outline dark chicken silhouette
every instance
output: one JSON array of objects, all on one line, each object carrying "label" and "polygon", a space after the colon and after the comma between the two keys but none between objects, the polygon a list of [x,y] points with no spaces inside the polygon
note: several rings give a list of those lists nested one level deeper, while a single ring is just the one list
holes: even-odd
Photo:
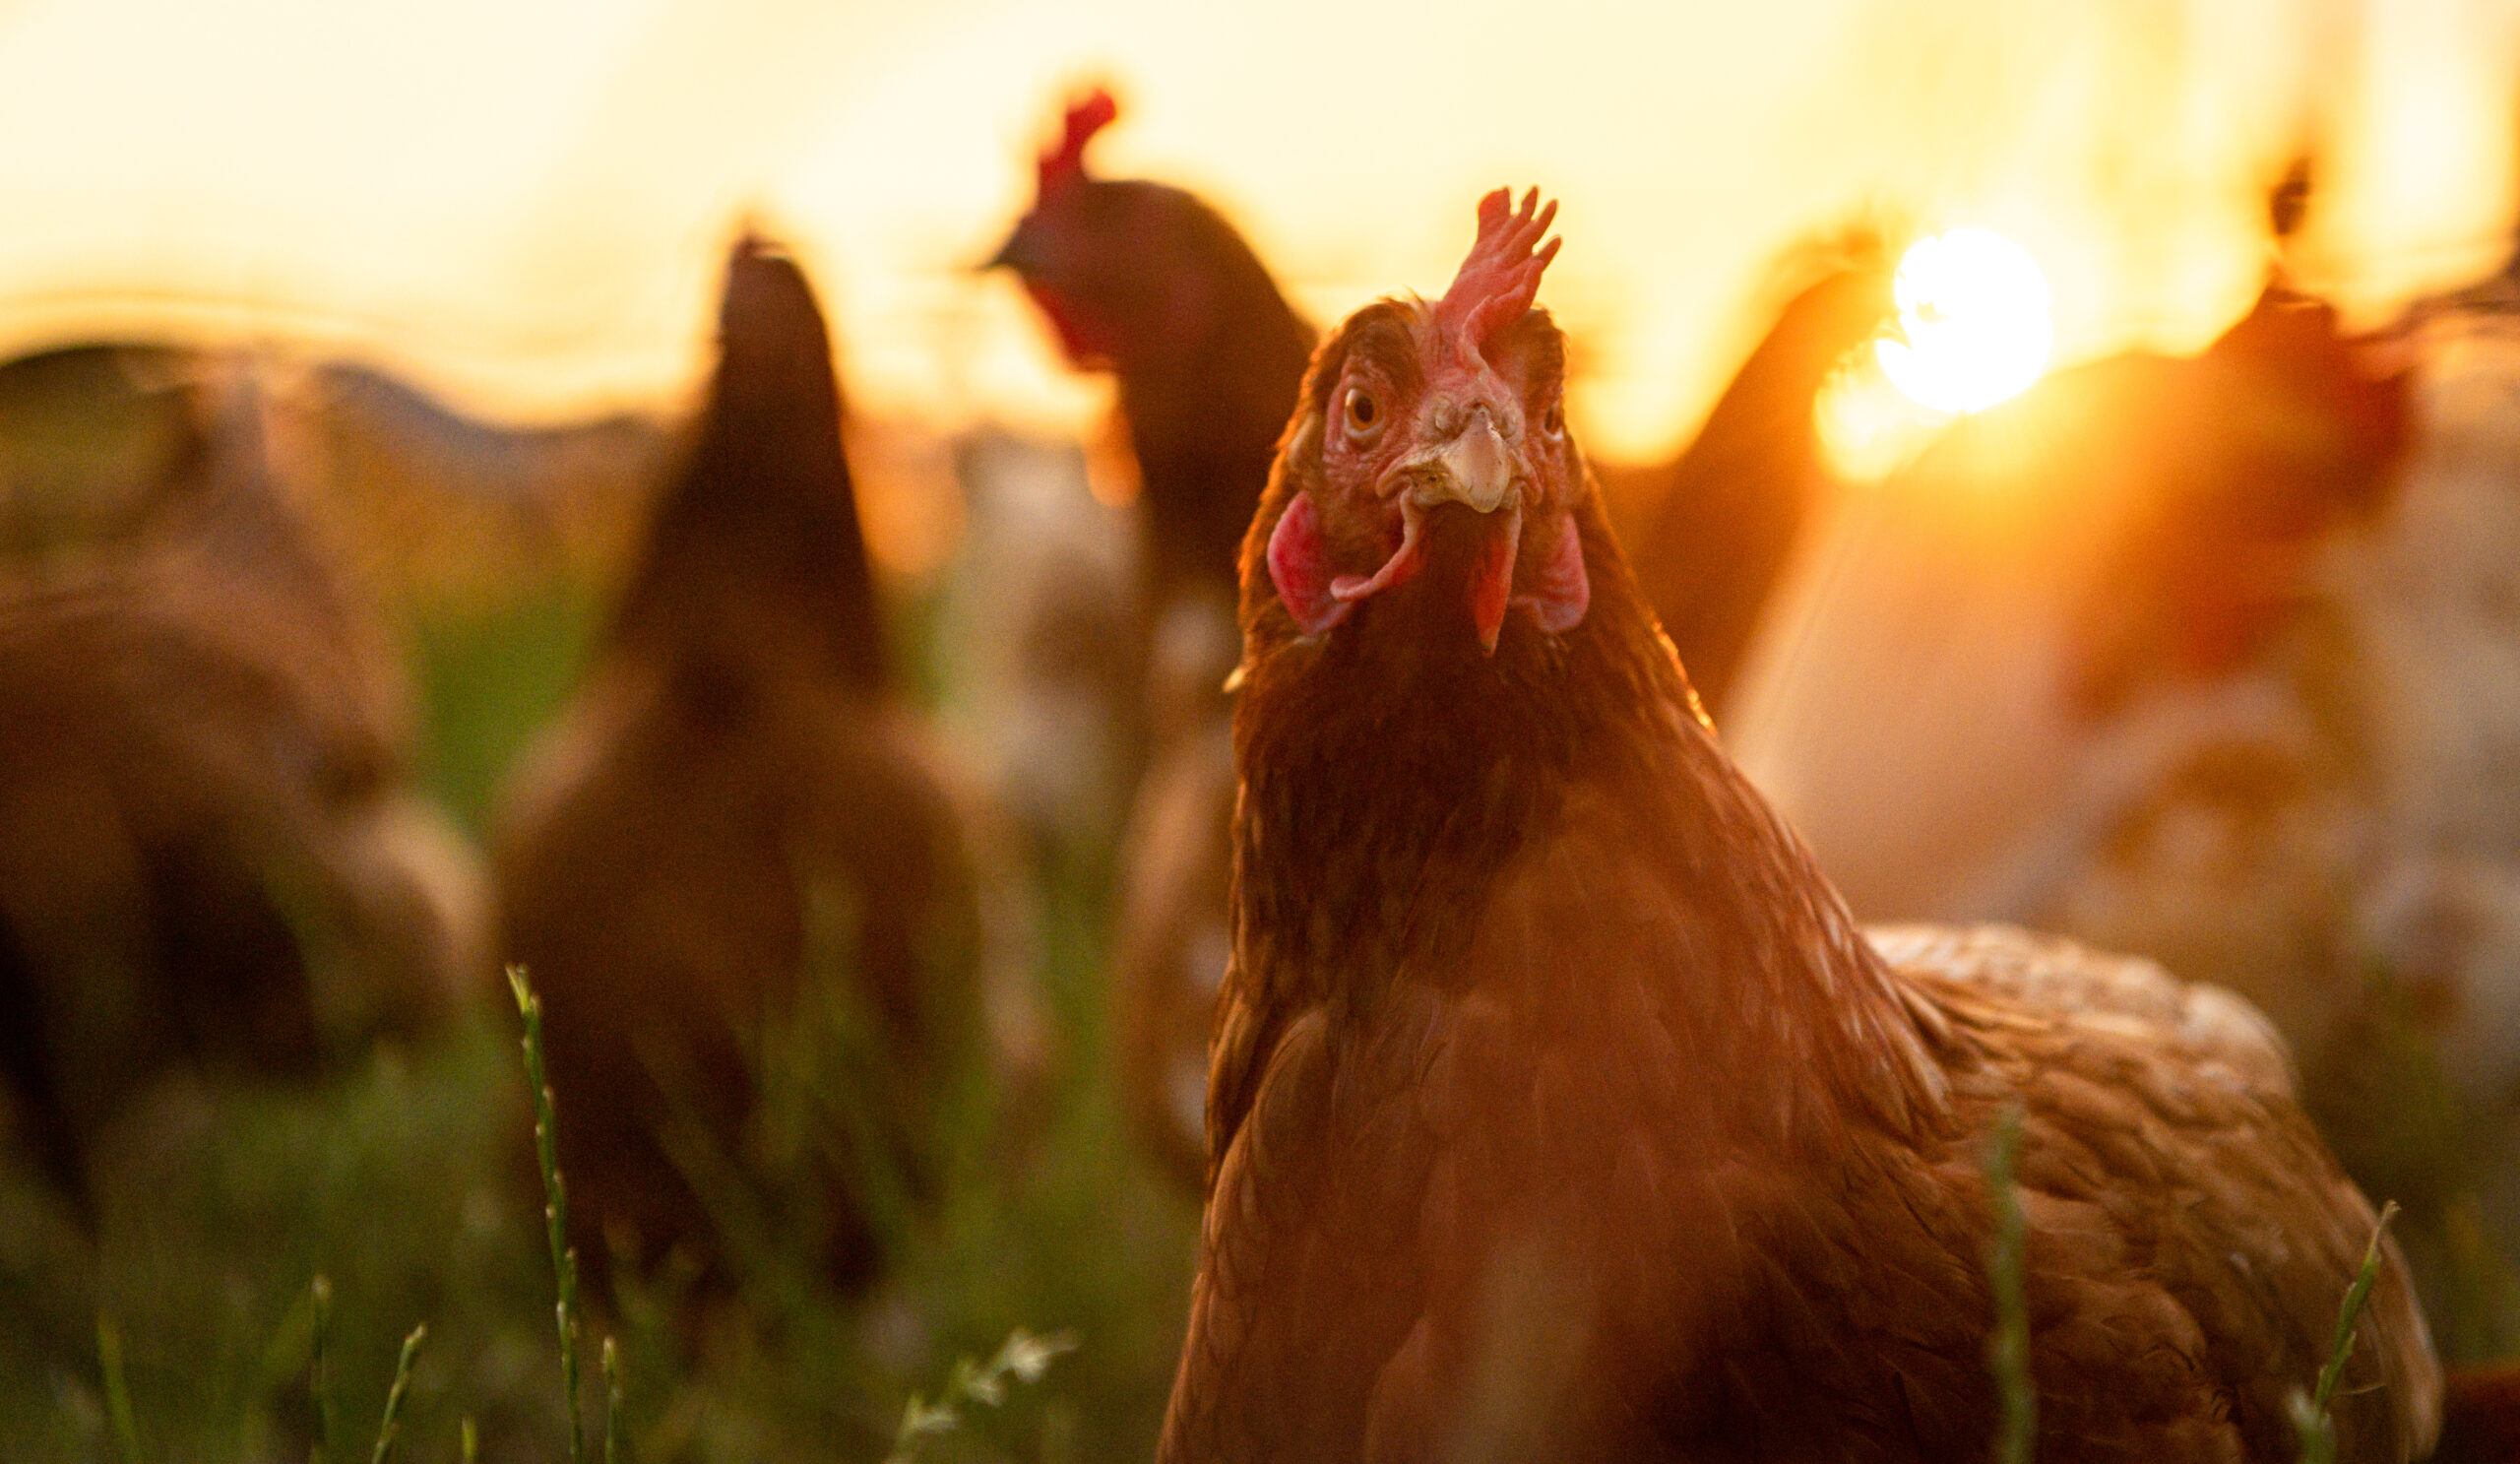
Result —
[{"label": "dark chicken silhouette", "polygon": [[1217,212],[1184,190],[1150,181],[1096,178],[1084,171],[1084,148],[1118,112],[1108,93],[1096,92],[1067,110],[1059,142],[1039,159],[1036,202],[990,262],[1016,271],[1076,365],[1113,371],[1138,474],[1146,528],[1143,550],[1151,621],[1181,600],[1222,593],[1229,621],[1234,558],[1316,335],[1288,303],[1251,248]]},{"label": "dark chicken silhouette", "polygon": [[[2519,510],[2509,401],[2520,378],[2520,342],[2499,312],[2463,303],[2380,340],[2349,337],[2328,308],[2278,286],[2197,358],[2125,357],[2068,371],[1968,423],[1829,527],[1811,578],[1788,591],[1729,732],[1744,765],[1796,822],[1856,909],[1866,917],[2017,920],[2150,956],[2238,991],[2267,1013],[2298,1056],[2304,1103],[2353,1175],[2407,1204],[2404,1238],[2448,1356],[2472,1362],[2520,1346],[2506,1266],[2520,1236],[2520,824],[2503,790],[2520,749]],[[1865,707],[1862,735],[1849,735],[1848,705]]]},{"label": "dark chicken silhouette", "polygon": [[[2244,1004],[2148,965],[2003,928],[1858,930],[1806,853],[1719,749],[1605,522],[1598,491],[1562,422],[1563,340],[1535,300],[1552,211],[1483,199],[1479,242],[1441,301],[1385,300],[1352,315],[1318,352],[1244,553],[1232,943],[1210,1086],[1211,1186],[1192,1314],[1159,1460],[1968,1458],[1994,1436],[1984,1142],[2003,1113],[2019,1112],[2030,1354],[2043,1459],[2292,1459],[2284,1396],[2315,1376],[2374,1218],[2293,1104],[2282,1047]],[[2405,1460],[2431,1447],[2441,1380],[2393,1249],[2338,1394],[2338,1458]]]},{"label": "dark chicken silhouette", "polygon": [[1083,169],[1086,144],[1118,114],[1110,95],[1098,91],[1067,110],[1059,141],[1039,159],[1037,202],[991,262],[1016,270],[1078,367],[1112,370],[1140,481],[1143,665],[1150,751],[1122,856],[1116,973],[1124,1092],[1141,1138],[1188,1185],[1203,1172],[1199,1131],[1207,1032],[1222,962],[1231,788],[1228,700],[1219,689],[1234,659],[1234,558],[1303,374],[1315,333],[1287,302],[1250,247],[1219,214],[1185,191],[1150,181],[1095,178]]},{"label": "dark chicken silhouette", "polygon": [[[408,784],[409,688],[317,551],[308,525],[270,479],[259,398],[243,371],[191,364],[197,387],[158,389],[171,428],[162,481],[116,498],[95,536],[52,540],[41,556],[0,570],[0,1074],[23,1140],[72,1201],[93,1215],[88,1154],[99,1131],[143,1086],[182,1066],[304,1078],[362,1055],[378,1036],[423,1034],[447,1025],[490,979],[483,881],[458,835]],[[115,356],[99,351],[49,358],[39,369],[73,377]]]},{"label": "dark chicken silhouette", "polygon": [[1858,232],[1834,244],[1796,251],[1779,273],[1817,275],[1795,289],[1680,456],[1664,466],[1603,470],[1604,491],[1613,504],[1635,502],[1645,517],[1632,543],[1639,581],[1705,703],[1721,720],[1744,654],[1792,551],[1820,503],[1826,476],[1820,462],[1814,405],[1828,378],[1891,312],[1888,259],[1879,239]]},{"label": "dark chicken silhouette", "polygon": [[[1857,910],[1869,917],[2019,920],[2150,956],[2238,991],[2267,1013],[2297,1054],[2304,1104],[2353,1176],[2407,1205],[2399,1230],[2448,1358],[2469,1363],[2520,1349],[2520,820],[2503,790],[2520,755],[2520,496],[2509,404],[2520,380],[2508,283],[2488,282],[2365,338],[2278,277],[2244,317],[2194,358],[2128,355],[2064,371],[1969,422],[1821,529],[1809,575],[1784,593],[1728,731],[1743,764],[1796,823]],[[2280,249],[2307,203],[2308,169],[2298,166],[2275,193],[2269,221]]]},{"label": "dark chicken silhouette", "polygon": [[588,681],[510,792],[497,857],[509,951],[544,993],[549,1070],[560,1108],[559,1157],[572,1189],[573,1239],[598,1298],[614,1241],[643,1269],[680,1249],[713,1289],[740,1283],[766,1229],[788,1233],[845,1288],[864,1284],[881,1264],[885,1218],[922,1191],[942,1087],[976,1031],[976,914],[967,848],[946,789],[890,692],[875,597],[841,443],[841,406],[825,328],[804,276],[791,261],[748,239],[730,260],[721,320],[721,361],[688,462],[666,491]]}]

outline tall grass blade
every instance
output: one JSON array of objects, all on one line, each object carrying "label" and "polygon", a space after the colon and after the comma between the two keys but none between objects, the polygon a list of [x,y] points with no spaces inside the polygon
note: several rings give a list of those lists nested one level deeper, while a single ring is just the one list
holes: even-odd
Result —
[{"label": "tall grass blade", "polygon": [[601,1344],[599,1360],[604,1389],[603,1442],[602,1453],[604,1464],[622,1464],[621,1423],[624,1395],[619,1373],[617,1351],[615,1340],[607,1335]]},{"label": "tall grass blade", "polygon": [[2015,1178],[2022,1126],[2022,1113],[2017,1106],[2006,1109],[1996,1127],[1985,1158],[1984,1170],[1996,1225],[1988,1264],[1997,1324],[1989,1345],[1989,1362],[1998,1389],[1999,1421],[1995,1451],[1996,1464],[2030,1464],[2035,1444],[2037,1397],[2031,1374],[2025,1286],[2026,1226]]},{"label": "tall grass blade", "polygon": [[426,1337],[426,1324],[416,1324],[402,1344],[394,1376],[390,1387],[378,1435],[371,1457],[371,1464],[390,1464],[399,1441],[403,1413],[418,1349]]},{"label": "tall grass blade", "polygon": [[109,1416],[123,1464],[141,1464],[142,1457],[134,1413],[129,1393],[119,1331],[108,1314],[100,1312],[97,1321],[98,1357]]},{"label": "tall grass blade", "polygon": [[2383,1263],[2382,1241],[2399,1208],[2394,1200],[2384,1203],[2360,1267],[2341,1304],[2328,1358],[2317,1378],[2314,1392],[2306,1395],[2296,1387],[2287,1400],[2287,1409],[2298,1434],[2301,1464],[2333,1464],[2336,1447],[2334,1421],[2328,1408],[2353,1351],[2358,1323]]},{"label": "tall grass blade", "polygon": [[331,1374],[330,1340],[332,1317],[332,1286],[328,1277],[317,1275],[310,1284],[309,1294],[313,1309],[309,1364],[309,1391],[316,1419],[316,1438],[310,1453],[313,1464],[329,1464],[334,1459],[337,1437],[337,1411]]},{"label": "tall grass blade", "polygon": [[2384,1203],[2355,1280],[2344,1298],[2332,1338],[2329,1358],[2319,1376],[2312,1404],[2323,1413],[2327,1410],[2354,1347],[2357,1324],[2383,1263],[2381,1246],[2388,1228],[2400,1209],[2394,1199]]},{"label": "tall grass blade", "polygon": [[544,1069],[541,1004],[521,966],[510,965],[506,972],[524,1026],[522,1043],[536,1109],[536,1149],[546,1197],[546,1234],[557,1293],[555,1313],[569,1431],[569,1464],[583,1464],[584,1432],[580,1394],[576,1257],[566,1241],[567,1222],[566,1194],[557,1161],[555,1103]]}]

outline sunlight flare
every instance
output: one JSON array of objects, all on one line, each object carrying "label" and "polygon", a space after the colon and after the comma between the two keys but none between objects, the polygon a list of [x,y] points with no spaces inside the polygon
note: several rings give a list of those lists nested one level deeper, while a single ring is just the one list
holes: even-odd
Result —
[{"label": "sunlight flare", "polygon": [[2048,363],[2054,340],[2050,290],[2045,274],[2022,246],[1988,229],[1968,227],[1921,239],[1903,256],[1893,284],[1899,324],[1874,344],[1882,372],[1911,400],[1943,413],[1980,412],[2019,393],[2036,381]]}]

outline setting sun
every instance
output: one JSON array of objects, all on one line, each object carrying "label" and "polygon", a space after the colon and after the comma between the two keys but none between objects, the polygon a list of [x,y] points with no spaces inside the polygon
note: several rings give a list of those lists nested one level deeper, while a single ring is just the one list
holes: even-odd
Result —
[{"label": "setting sun", "polygon": [[2045,275],[2026,250],[2001,235],[1983,228],[1962,228],[1919,240],[1902,258],[1894,282],[1898,328],[1875,343],[1876,359],[1891,382],[1917,403],[1947,414],[1980,412],[2028,388],[2047,366],[2054,339],[2050,290]]}]

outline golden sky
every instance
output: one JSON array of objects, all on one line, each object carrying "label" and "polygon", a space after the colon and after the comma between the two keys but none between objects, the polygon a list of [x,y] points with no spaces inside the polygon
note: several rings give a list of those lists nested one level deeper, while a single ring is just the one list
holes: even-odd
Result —
[{"label": "golden sky", "polygon": [[827,294],[855,405],[868,412],[1074,423],[1100,397],[1059,369],[1016,291],[969,274],[1028,200],[1032,151],[1078,78],[1109,78],[1127,110],[1092,155],[1098,171],[1149,173],[1202,189],[1241,223],[1304,308],[1323,321],[1390,288],[1440,289],[1469,237],[1472,201],[1497,182],[1536,182],[1562,197],[1566,247],[1543,293],[1578,336],[1587,380],[1576,406],[1597,449],[1658,453],[1683,434],[1747,343],[1752,295],[1775,249],[1868,207],[1933,226],[1986,224],[2027,244],[2053,282],[2060,362],[2131,343],[2193,348],[2245,306],[2265,269],[2261,191],[2306,140],[2327,162],[2302,267],[2369,318],[2417,291],[2461,283],[2499,261],[2514,201],[2520,5],[2470,0],[1783,0],[1720,4],[1460,3],[930,0],[0,0],[0,352],[113,333],[270,341],[391,366],[468,410],[524,420],[680,401],[703,364],[720,248],[746,212],[792,239]]}]

